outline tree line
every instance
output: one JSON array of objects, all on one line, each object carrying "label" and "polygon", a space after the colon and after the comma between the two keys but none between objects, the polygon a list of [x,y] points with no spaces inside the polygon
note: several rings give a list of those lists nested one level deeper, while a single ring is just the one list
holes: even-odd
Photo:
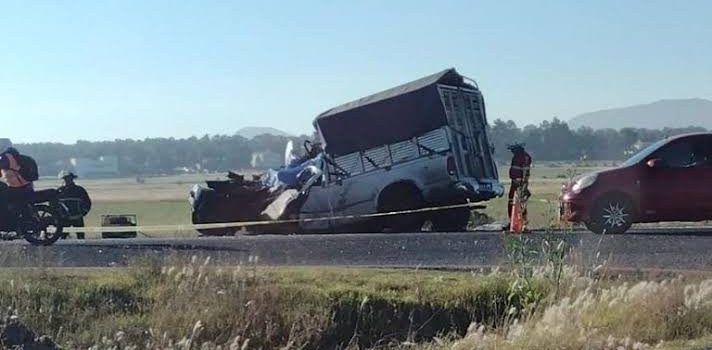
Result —
[{"label": "tree line", "polygon": [[550,121],[544,121],[538,125],[529,125],[519,128],[514,121],[494,120],[489,127],[489,135],[494,147],[496,159],[501,162],[505,162],[510,159],[511,153],[507,151],[507,145],[516,142],[525,143],[527,151],[532,154],[534,160],[553,161],[597,160],[621,160],[626,159],[644,146],[648,144],[666,137],[693,132],[703,132],[707,130],[700,127],[671,128],[659,129],[633,128],[624,128],[619,130],[609,129],[593,129],[585,127],[574,130],[561,120],[555,118]]},{"label": "tree line", "polygon": [[225,172],[229,170],[243,169],[251,167],[252,155],[256,152],[270,152],[279,157],[283,157],[285,146],[289,140],[295,141],[295,147],[299,147],[309,136],[288,137],[265,134],[248,139],[238,135],[218,135],[178,139],[174,138],[149,138],[142,140],[120,140],[95,142],[79,141],[74,144],[48,143],[17,144],[18,151],[33,157],[37,161],[41,176],[53,176],[69,167],[69,159],[74,158],[98,159],[103,156],[114,156],[118,157],[119,174],[123,176],[176,174],[186,170],[195,171]]},{"label": "tree line", "polygon": [[[66,168],[70,158],[83,158],[96,159],[102,156],[118,156],[120,176],[172,174],[184,171],[216,171],[220,172],[251,167],[252,155],[256,152],[269,152],[281,156],[288,140],[293,140],[296,147],[301,147],[302,142],[313,137],[304,135],[292,138],[265,134],[248,139],[238,135],[221,135],[184,138],[149,138],[142,140],[121,140],[94,142],[80,141],[74,144],[44,143],[18,144],[19,151],[36,158],[42,176],[52,176]],[[563,121],[555,118],[536,125],[518,126],[514,121],[494,120],[489,126],[489,134],[498,162],[507,162],[512,155],[506,149],[507,145],[516,142],[522,142],[537,161],[609,160],[623,160],[643,145],[665,137],[683,133],[705,131],[703,128],[695,127],[656,130],[641,128],[626,128],[622,130],[581,128],[573,130]]]}]

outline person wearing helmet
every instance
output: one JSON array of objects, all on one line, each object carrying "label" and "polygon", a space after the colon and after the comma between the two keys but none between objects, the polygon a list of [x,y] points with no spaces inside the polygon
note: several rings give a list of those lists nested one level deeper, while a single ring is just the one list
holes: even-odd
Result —
[{"label": "person wearing helmet", "polygon": [[522,203],[522,214],[525,223],[527,222],[526,215],[526,206],[524,205],[530,196],[531,195],[528,189],[528,185],[532,160],[531,156],[526,151],[523,143],[515,143],[507,147],[513,154],[509,171],[509,177],[511,181],[510,189],[508,197],[508,215],[511,220],[512,211],[515,193],[519,193],[520,202]]},{"label": "person wearing helmet", "polygon": [[[63,171],[59,174],[59,178],[63,180],[65,184],[58,188],[58,197],[66,206],[69,210],[69,217],[64,221],[65,227],[84,227],[84,216],[87,215],[91,208],[92,202],[87,192],[83,187],[76,184],[75,179],[78,177],[72,172]],[[76,232],[77,239],[85,239],[85,232]],[[69,235],[65,233],[63,237],[65,240]]]},{"label": "person wearing helmet", "polygon": [[8,203],[11,211],[17,214],[23,213],[22,209],[25,204],[30,201],[34,193],[33,181],[37,180],[37,167],[35,161],[30,157],[20,154],[18,150],[13,147],[12,142],[8,139],[0,139],[0,170],[2,174],[2,179],[8,187],[7,193]]}]

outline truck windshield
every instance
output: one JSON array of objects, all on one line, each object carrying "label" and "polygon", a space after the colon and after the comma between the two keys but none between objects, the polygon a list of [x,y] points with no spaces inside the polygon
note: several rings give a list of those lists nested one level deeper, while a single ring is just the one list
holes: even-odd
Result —
[{"label": "truck windshield", "polygon": [[638,163],[644,159],[655,151],[667,142],[667,139],[663,139],[656,142],[643,149],[621,164],[621,167],[631,166]]}]

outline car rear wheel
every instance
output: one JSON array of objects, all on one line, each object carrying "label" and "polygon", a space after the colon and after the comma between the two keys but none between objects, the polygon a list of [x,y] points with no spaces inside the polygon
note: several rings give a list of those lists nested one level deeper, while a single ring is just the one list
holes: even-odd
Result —
[{"label": "car rear wheel", "polygon": [[634,211],[631,200],[625,196],[621,195],[609,195],[598,201],[590,215],[590,219],[585,223],[587,228],[593,232],[599,234],[620,234],[624,233],[632,226]]}]

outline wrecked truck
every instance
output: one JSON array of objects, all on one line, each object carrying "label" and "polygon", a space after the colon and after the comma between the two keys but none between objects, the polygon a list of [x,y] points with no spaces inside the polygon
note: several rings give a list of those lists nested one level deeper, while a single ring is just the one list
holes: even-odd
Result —
[{"label": "wrecked truck", "polygon": [[[263,225],[246,228],[252,232],[273,232],[285,230],[289,232],[418,232],[428,220],[435,231],[458,231],[466,229],[471,209],[464,207],[433,211],[418,211],[405,214],[380,216],[372,214],[486,201],[504,193],[492,155],[493,149],[487,135],[487,121],[483,96],[476,82],[461,75],[453,68],[328,110],[315,117],[314,124],[320,143],[304,143],[306,156],[300,160],[250,179],[234,174],[227,181],[208,181],[207,187],[196,185],[191,192],[194,223],[270,220],[280,220],[278,225]],[[204,230],[203,234],[233,234],[234,229]]]}]

